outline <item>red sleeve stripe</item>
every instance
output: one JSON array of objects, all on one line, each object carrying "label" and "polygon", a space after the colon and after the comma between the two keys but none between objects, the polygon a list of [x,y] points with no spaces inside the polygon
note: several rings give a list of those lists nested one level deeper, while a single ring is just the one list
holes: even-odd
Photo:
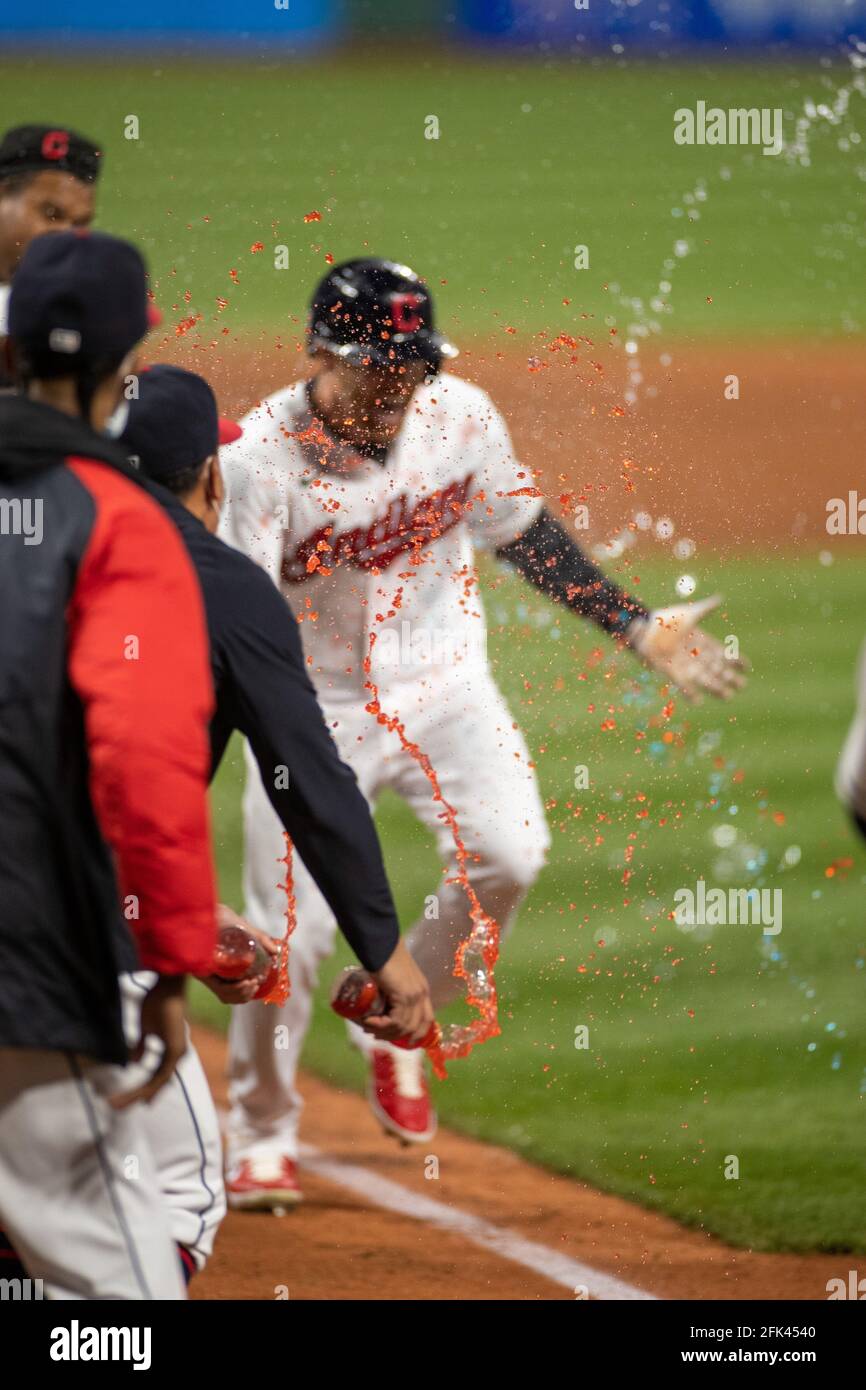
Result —
[{"label": "red sleeve stripe", "polygon": [[148,494],[107,465],[76,457],[66,462],[94,501],[96,516],[68,610],[70,677],[84,708],[93,804],[103,833],[115,855],[125,914],[137,938],[142,967],[169,974],[206,972],[212,958],[215,930],[215,894],[207,799],[209,756],[208,724],[213,704],[206,625],[197,578],[177,529]]}]

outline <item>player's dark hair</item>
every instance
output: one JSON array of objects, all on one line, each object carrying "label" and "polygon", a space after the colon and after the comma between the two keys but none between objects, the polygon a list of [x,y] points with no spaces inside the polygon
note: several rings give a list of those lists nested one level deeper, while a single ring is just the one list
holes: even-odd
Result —
[{"label": "player's dark hair", "polygon": [[96,391],[103,382],[117,372],[128,354],[124,353],[118,356],[114,354],[109,358],[94,361],[80,372],[75,374],[76,394],[82,417],[89,422],[92,402]]},{"label": "player's dark hair", "polygon": [[208,461],[206,458],[201,464],[192,466],[159,479],[160,484],[179,498],[183,498],[193,491],[201,480]]},{"label": "player's dark hair", "polygon": [[89,364],[79,372],[47,372],[34,362],[28,352],[13,342],[11,356],[12,372],[17,388],[24,392],[34,380],[57,379],[62,376],[70,376],[75,382],[77,400],[82,417],[89,422],[93,398],[101,383],[116,373],[127,354],[114,354]]}]

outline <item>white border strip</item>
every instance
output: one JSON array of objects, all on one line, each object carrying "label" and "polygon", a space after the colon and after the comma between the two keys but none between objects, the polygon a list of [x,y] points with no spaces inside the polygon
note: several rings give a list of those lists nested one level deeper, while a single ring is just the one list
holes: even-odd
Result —
[{"label": "white border strip", "polygon": [[531,1241],[462,1210],[416,1193],[361,1166],[330,1157],[305,1143],[301,1148],[302,1167],[327,1181],[349,1190],[366,1201],[401,1216],[421,1221],[464,1239],[505,1259],[523,1266],[582,1297],[605,1301],[655,1301],[656,1296],[628,1284],[539,1243]]}]

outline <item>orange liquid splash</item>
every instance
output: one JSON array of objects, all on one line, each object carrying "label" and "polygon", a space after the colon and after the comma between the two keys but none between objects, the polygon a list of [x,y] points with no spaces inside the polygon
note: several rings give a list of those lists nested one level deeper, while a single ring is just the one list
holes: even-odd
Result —
[{"label": "orange liquid splash", "polygon": [[[479,1013],[469,1024],[450,1024],[427,1049],[435,1075],[441,1079],[447,1076],[445,1061],[468,1056],[474,1046],[500,1034],[494,970],[499,954],[500,926],[494,919],[484,912],[468,877],[466,866],[468,855],[454,808],[445,799],[434,767],[422,749],[407,736],[404,726],[397,715],[389,715],[382,710],[378,687],[371,677],[373,650],[377,633],[370,632],[369,651],[362,665],[366,676],[365,687],[372,695],[365,709],[376,717],[378,723],[397,735],[403,748],[418,764],[431,784],[434,801],[442,806],[442,817],[449,826],[456,848],[457,874],[449,881],[461,884],[469,902],[472,927],[468,936],[456,950],[453,975],[466,981],[466,1002]],[[393,602],[392,607],[400,607],[400,595]]]},{"label": "orange liquid splash", "polygon": [[286,895],[286,929],[282,939],[276,981],[261,1001],[268,1004],[284,1005],[291,993],[289,970],[289,946],[290,938],[296,927],[296,902],[293,875],[293,850],[292,841],[285,831],[286,856],[279,862],[287,866],[284,879],[279,886]]}]

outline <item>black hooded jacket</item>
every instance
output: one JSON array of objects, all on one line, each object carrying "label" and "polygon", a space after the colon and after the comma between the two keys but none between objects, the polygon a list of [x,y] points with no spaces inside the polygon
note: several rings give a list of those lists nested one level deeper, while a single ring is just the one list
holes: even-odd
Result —
[{"label": "black hooded jacket", "polygon": [[[123,452],[79,420],[20,396],[0,396],[0,1045],[67,1050],[118,1063],[126,1058],[116,977],[137,962],[126,921],[135,922],[139,964],[168,974],[205,971],[213,955],[215,904],[206,797],[212,693],[201,598],[187,554],[161,508],[127,477]],[[130,640],[140,644],[140,660],[127,659]],[[171,698],[160,697],[166,676]]]}]

